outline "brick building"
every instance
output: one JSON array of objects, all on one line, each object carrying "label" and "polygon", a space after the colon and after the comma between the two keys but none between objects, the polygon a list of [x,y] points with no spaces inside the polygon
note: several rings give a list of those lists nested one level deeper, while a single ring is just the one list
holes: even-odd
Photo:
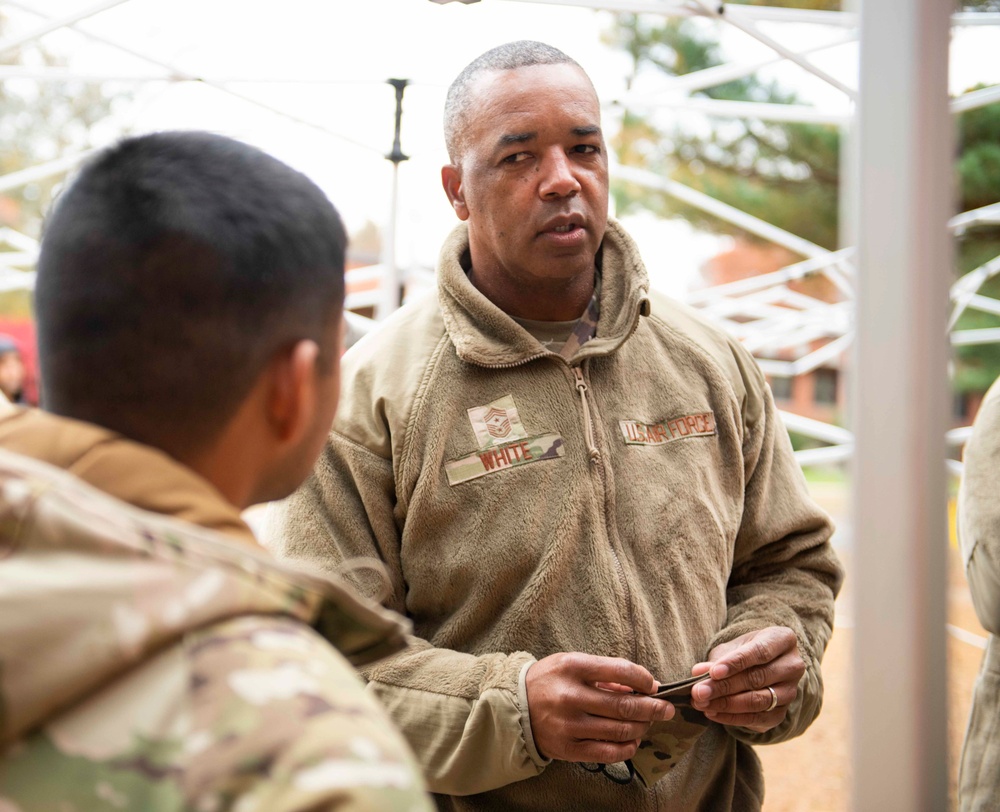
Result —
[{"label": "brick building", "polygon": [[[846,409],[846,396],[842,369],[846,358],[843,353],[812,372],[792,377],[767,376],[779,409],[828,423],[842,424]],[[736,239],[732,248],[715,256],[702,266],[701,275],[707,287],[721,285],[776,271],[800,260],[798,256],[779,246],[742,239]],[[810,296],[823,302],[834,303],[842,300],[842,296],[835,286],[822,274],[814,274],[806,278],[786,283],[790,290]],[[760,357],[789,361],[820,348],[826,341],[818,340],[799,347],[769,353],[765,350],[756,354]]]}]

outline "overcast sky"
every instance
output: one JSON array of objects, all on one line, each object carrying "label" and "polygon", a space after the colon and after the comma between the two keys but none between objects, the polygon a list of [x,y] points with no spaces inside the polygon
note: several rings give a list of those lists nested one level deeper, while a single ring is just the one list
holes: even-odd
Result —
[{"label": "overcast sky", "polygon": [[[391,147],[394,97],[385,80],[397,76],[414,82],[405,95],[402,147],[413,158],[402,165],[398,249],[400,262],[433,263],[442,238],[456,220],[439,186],[439,168],[446,161],[441,133],[441,112],[446,86],[469,60],[494,45],[514,39],[540,39],[565,50],[586,68],[605,103],[623,94],[630,61],[601,43],[601,33],[610,27],[610,14],[583,9],[499,0],[438,5],[425,0],[279,0],[130,0],[81,26],[187,70],[218,78],[307,80],[303,83],[237,83],[229,86],[327,129],[327,133],[282,119],[214,89],[189,83],[122,84],[136,95],[133,103],[119,112],[124,123],[134,131],[195,127],[222,132],[255,143],[310,175],[326,190],[353,231],[369,219],[383,225],[388,219],[392,169],[383,156]],[[692,233],[685,225],[641,216],[629,221],[656,282],[668,290],[689,285],[699,264],[720,249],[720,240]],[[953,52],[952,86],[955,92],[976,82],[1000,82],[1000,29],[992,27],[965,30]],[[69,32],[51,35],[46,42],[82,72],[158,76],[163,70]],[[848,110],[843,95],[795,67],[786,65],[769,72],[830,110]],[[816,56],[817,63],[854,85],[855,50],[849,45]],[[828,39],[838,33],[816,27],[771,25],[767,32],[791,44]],[[766,58],[770,52],[737,31],[725,31],[726,51],[739,61]],[[91,0],[31,0],[32,8],[59,16],[91,5]],[[10,34],[37,25],[37,18],[9,9]],[[649,76],[639,88],[655,89],[655,77]]]}]

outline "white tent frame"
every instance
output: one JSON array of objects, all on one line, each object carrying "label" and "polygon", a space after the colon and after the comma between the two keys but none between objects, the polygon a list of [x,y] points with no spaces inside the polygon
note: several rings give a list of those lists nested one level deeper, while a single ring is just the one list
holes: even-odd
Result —
[{"label": "white tent frame", "polygon": [[[804,107],[712,101],[689,96],[696,90],[741,77],[778,62],[791,62],[838,89],[858,112],[854,126],[857,159],[853,188],[857,248],[829,251],[683,185],[634,167],[614,166],[615,177],[656,189],[806,257],[778,272],[697,292],[690,301],[737,333],[752,348],[771,352],[826,338],[827,345],[792,360],[760,359],[769,375],[805,374],[854,346],[855,432],[785,413],[786,427],[829,445],[798,454],[802,465],[855,459],[857,636],[855,673],[854,808],[937,809],[947,806],[942,542],[944,523],[944,419],[948,389],[945,367],[945,319],[934,311],[948,282],[949,237],[979,223],[1000,221],[1000,202],[947,219],[947,195],[920,196],[948,188],[950,115],[999,100],[1000,85],[969,93],[947,103],[948,14],[945,5],[929,0],[867,0],[858,14],[711,3],[699,0],[686,4],[655,0],[495,0],[713,19],[743,32],[775,52],[770,60],[711,68],[674,79],[667,93],[651,98],[629,93],[615,103],[638,107],[667,105],[717,116],[845,124],[850,115]],[[103,0],[62,18],[47,18],[22,0],[0,2],[40,17],[38,27],[0,43],[0,55],[65,27],[144,60],[161,72],[155,75],[73,75],[77,78],[128,81],[199,82],[363,149],[378,150],[237,91],[241,77],[205,77],[148,57],[125,44],[91,32],[80,23],[128,0]],[[32,286],[33,274],[24,270],[38,253],[34,240],[7,230],[0,240],[0,289]],[[979,294],[982,283],[1000,271],[1000,256],[950,285],[951,326],[967,307],[1000,314],[1000,301]],[[852,88],[814,64],[809,55],[857,38],[861,47],[861,88]],[[839,32],[822,46],[796,50],[761,30],[761,23],[822,23]],[[0,192],[68,171],[90,153],[82,152],[0,177]],[[831,304],[792,292],[786,283],[813,273],[826,275],[847,301]],[[0,80],[65,81],[71,73],[59,68],[0,67]],[[953,345],[1000,341],[1000,330],[961,330],[951,335]],[[999,25],[1000,13],[950,14],[951,26]],[[904,404],[895,410],[862,408],[859,393],[876,391],[888,403]],[[969,434],[965,428],[947,433],[947,443],[959,446]],[[906,116],[893,120],[886,111],[902,98]],[[894,680],[885,679],[885,652],[892,652]]]}]

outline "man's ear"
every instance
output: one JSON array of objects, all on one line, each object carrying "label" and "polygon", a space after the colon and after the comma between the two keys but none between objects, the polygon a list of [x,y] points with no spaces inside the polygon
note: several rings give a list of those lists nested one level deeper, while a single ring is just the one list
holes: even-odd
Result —
[{"label": "man's ear", "polygon": [[265,402],[266,418],[272,430],[274,439],[281,445],[296,445],[310,429],[318,404],[319,394],[317,390],[319,347],[312,339],[304,339],[276,353],[268,369],[268,382]]},{"label": "man's ear", "polygon": [[442,167],[441,174],[442,184],[445,192],[459,219],[463,221],[467,220],[469,216],[469,211],[464,198],[464,190],[462,184],[460,167],[453,164],[449,164]]}]

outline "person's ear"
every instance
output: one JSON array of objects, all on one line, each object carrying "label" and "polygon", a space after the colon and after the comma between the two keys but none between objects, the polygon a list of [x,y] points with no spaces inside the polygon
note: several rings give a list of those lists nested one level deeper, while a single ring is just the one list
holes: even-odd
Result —
[{"label": "person's ear", "polygon": [[459,166],[453,164],[449,164],[442,167],[441,173],[442,185],[447,196],[459,219],[465,221],[469,216],[469,211],[464,196],[464,190],[462,185],[461,170]]},{"label": "person's ear", "polygon": [[266,417],[274,438],[281,446],[295,446],[311,428],[319,402],[318,377],[319,345],[311,339],[304,339],[276,353],[269,367],[269,379],[265,402]]}]

